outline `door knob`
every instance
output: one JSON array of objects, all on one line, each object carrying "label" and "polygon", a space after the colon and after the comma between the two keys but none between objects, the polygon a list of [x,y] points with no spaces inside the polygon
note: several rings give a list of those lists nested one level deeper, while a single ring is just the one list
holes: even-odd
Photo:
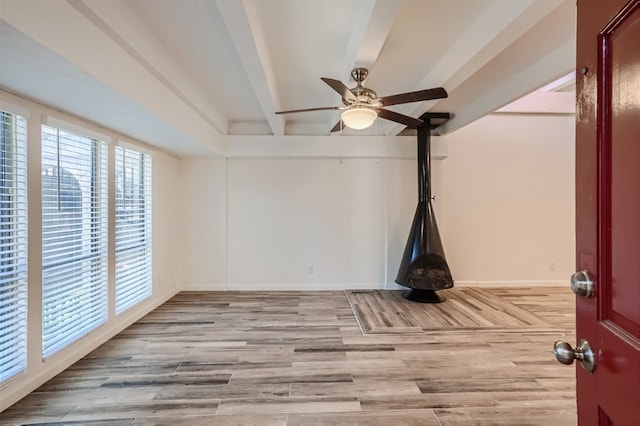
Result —
[{"label": "door knob", "polygon": [[577,346],[574,350],[569,343],[561,341],[556,341],[554,344],[554,353],[557,360],[561,363],[567,365],[571,365],[575,360],[579,360],[582,366],[588,373],[592,373],[595,368],[595,355],[588,341],[582,338]]},{"label": "door knob", "polygon": [[585,298],[589,298],[593,295],[594,291],[594,283],[590,273],[586,270],[582,270],[573,274],[570,281],[571,283],[571,290],[577,295]]}]

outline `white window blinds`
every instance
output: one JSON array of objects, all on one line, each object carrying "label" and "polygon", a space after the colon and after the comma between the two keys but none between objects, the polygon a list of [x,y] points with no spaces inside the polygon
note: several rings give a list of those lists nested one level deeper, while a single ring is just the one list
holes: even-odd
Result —
[{"label": "white window blinds", "polygon": [[26,185],[26,122],[25,118],[0,110],[0,384],[26,370],[27,360],[27,347],[26,343],[27,325],[27,212]]},{"label": "white window blinds", "polygon": [[152,190],[152,156],[134,150],[118,146],[116,150],[116,213],[115,228],[116,238],[115,242],[116,260],[115,291],[115,307],[116,313],[120,313],[136,304],[151,295],[152,287],[152,202],[151,198]]},{"label": "white window blinds", "polygon": [[55,127],[42,125],[42,332],[43,356],[47,357],[78,339],[105,322],[107,318],[107,205],[107,145],[103,142]]}]

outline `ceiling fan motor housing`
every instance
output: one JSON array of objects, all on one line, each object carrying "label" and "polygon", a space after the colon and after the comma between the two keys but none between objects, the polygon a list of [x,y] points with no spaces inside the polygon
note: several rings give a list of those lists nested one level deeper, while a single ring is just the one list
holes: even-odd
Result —
[{"label": "ceiling fan motor housing", "polygon": [[358,84],[359,85],[367,78],[368,74],[368,69],[360,67],[359,68],[355,68],[351,71],[351,75],[352,77]]},{"label": "ceiling fan motor housing", "polygon": [[349,90],[355,95],[356,99],[343,98],[342,100],[345,105],[350,106],[371,106],[378,107],[382,105],[377,99],[377,95],[375,91],[365,87],[362,84],[368,75],[368,70],[365,68],[354,68],[351,72],[351,76],[357,83],[355,87]]},{"label": "ceiling fan motor housing", "polygon": [[377,101],[377,96],[376,92],[370,89],[366,88],[362,86],[357,86],[351,90],[357,99],[358,100],[348,99],[343,99],[343,103],[348,106],[355,105],[378,106],[381,106],[381,102]]}]

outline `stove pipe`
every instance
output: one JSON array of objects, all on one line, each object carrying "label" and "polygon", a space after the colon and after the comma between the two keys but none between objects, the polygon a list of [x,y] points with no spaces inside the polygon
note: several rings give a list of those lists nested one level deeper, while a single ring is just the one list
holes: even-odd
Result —
[{"label": "stove pipe", "polygon": [[403,296],[409,300],[426,303],[436,303],[444,301],[443,297],[434,292],[438,290],[452,288],[454,284],[452,276],[446,260],[442,242],[440,237],[431,203],[430,148],[430,139],[431,123],[427,118],[422,126],[418,127],[417,147],[418,181],[419,199],[407,242],[395,282],[412,290],[404,292]]}]

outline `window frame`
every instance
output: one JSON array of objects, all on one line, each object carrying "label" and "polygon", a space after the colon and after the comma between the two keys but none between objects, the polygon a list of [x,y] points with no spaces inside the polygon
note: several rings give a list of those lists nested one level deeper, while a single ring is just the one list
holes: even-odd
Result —
[{"label": "window frame", "polygon": [[[43,123],[41,130],[42,225],[42,355],[45,359],[82,338],[108,321],[108,259],[109,255],[108,242],[108,143],[72,130]],[[55,147],[53,137],[55,131]]]},{"label": "window frame", "polygon": [[152,155],[143,150],[123,145],[116,145],[115,150],[115,206],[116,210],[115,219],[115,308],[116,315],[121,314],[132,308],[151,296],[153,292],[153,280],[152,261],[153,257],[152,242]]},{"label": "window frame", "polygon": [[[28,291],[27,226],[28,216],[27,193],[27,159],[26,154],[28,118],[20,114],[7,110],[3,107],[0,111],[0,321],[0,385],[25,372],[28,367],[28,349],[27,344],[28,322]],[[12,126],[13,130],[6,128]]]}]

